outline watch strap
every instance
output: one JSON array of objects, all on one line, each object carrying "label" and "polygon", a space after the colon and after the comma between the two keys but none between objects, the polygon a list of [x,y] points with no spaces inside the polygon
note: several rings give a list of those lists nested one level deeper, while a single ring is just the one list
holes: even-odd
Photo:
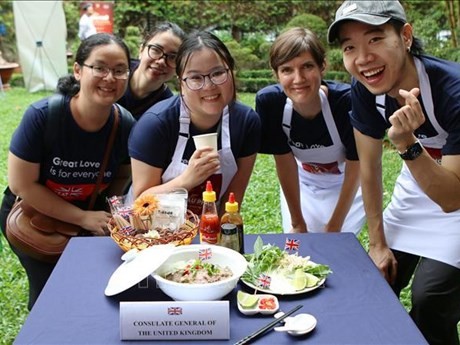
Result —
[{"label": "watch strap", "polygon": [[404,160],[414,160],[419,157],[422,153],[423,151],[423,147],[419,141],[417,140],[416,142],[412,144],[403,152],[399,152],[400,157]]}]

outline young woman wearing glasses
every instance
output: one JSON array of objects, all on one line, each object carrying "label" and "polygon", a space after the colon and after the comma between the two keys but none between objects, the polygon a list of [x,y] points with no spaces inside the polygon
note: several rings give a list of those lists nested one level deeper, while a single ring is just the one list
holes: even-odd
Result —
[{"label": "young woman wearing glasses", "polygon": [[[8,158],[8,188],[3,199],[0,217],[2,230],[5,234],[6,219],[17,196],[43,214],[79,226],[87,235],[106,235],[106,225],[110,218],[110,213],[106,212],[105,195],[119,195],[130,174],[130,163],[128,153],[128,136],[136,120],[127,112],[114,104],[125,91],[129,74],[129,50],[122,40],[110,34],[99,33],[90,36],[81,43],[76,54],[76,58],[73,68],[73,74],[60,79],[57,88],[59,93],[63,95],[63,106],[50,115],[48,98],[36,102],[27,109],[11,140]],[[39,261],[11,246],[26,271],[29,281],[29,309],[32,307],[56,264]],[[119,119],[114,142],[100,187],[99,196],[92,210],[88,210],[90,200],[97,183],[97,178],[117,113]],[[54,124],[54,136],[46,128]],[[50,116],[59,117],[58,121],[49,120]]]},{"label": "young woman wearing glasses", "polygon": [[[133,196],[136,197],[143,193],[161,193],[179,187],[187,189],[189,193],[188,206],[194,213],[201,213],[202,203],[202,194],[207,180],[211,180],[219,200],[226,200],[230,191],[235,193],[237,201],[241,203],[253,168],[260,141],[260,121],[256,113],[250,108],[236,101],[234,71],[235,65],[234,60],[227,48],[216,36],[207,32],[195,32],[185,39],[178,51],[176,72],[180,82],[180,94],[157,104],[148,110],[141,118],[131,134],[129,144],[133,177]],[[192,136],[214,132],[218,132],[218,154],[210,148],[196,149]]]},{"label": "young woman wearing glasses", "polygon": [[136,119],[139,119],[146,110],[156,103],[160,101],[173,96],[172,92],[165,83],[173,78],[175,72],[177,51],[186,34],[183,31],[177,24],[166,22],[158,25],[146,35],[140,48],[139,59],[132,59],[130,64],[131,72],[128,87],[125,93],[118,103],[128,109]]}]

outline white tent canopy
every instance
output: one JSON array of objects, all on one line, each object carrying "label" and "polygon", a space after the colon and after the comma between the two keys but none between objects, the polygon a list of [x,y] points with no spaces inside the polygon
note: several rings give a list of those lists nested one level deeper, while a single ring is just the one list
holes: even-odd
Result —
[{"label": "white tent canopy", "polygon": [[26,88],[31,92],[35,92],[41,90],[55,90],[58,78],[67,74],[66,47],[66,39],[67,33],[65,17],[62,1],[13,1],[14,18],[16,31],[16,36],[20,62]]}]

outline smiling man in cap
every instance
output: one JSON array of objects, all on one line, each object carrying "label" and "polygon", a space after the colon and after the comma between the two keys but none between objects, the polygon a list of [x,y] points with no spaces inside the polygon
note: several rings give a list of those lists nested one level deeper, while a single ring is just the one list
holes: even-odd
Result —
[{"label": "smiling man in cap", "polygon": [[[335,20],[328,29],[328,42],[338,42],[342,51],[345,68],[353,76],[351,121],[353,126],[360,160],[360,176],[369,232],[369,255],[398,295],[413,277],[411,316],[430,344],[459,345],[457,326],[460,318],[460,65],[423,54],[421,42],[413,36],[413,28],[408,22],[403,8],[398,1],[345,1],[336,12]],[[383,142],[386,134],[403,161],[402,170],[396,181],[391,201],[383,212],[382,162]]]}]

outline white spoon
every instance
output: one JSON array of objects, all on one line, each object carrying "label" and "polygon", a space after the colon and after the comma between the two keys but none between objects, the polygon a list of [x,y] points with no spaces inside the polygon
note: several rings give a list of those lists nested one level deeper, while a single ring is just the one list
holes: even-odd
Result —
[{"label": "white spoon", "polygon": [[[284,326],[275,327],[274,330],[278,332],[283,332],[285,331],[292,335],[302,335],[307,333],[311,331],[316,327],[317,321],[315,317],[309,314],[302,313],[304,314],[299,314],[293,317],[286,318]],[[281,317],[280,313],[276,313],[275,317]]]}]

